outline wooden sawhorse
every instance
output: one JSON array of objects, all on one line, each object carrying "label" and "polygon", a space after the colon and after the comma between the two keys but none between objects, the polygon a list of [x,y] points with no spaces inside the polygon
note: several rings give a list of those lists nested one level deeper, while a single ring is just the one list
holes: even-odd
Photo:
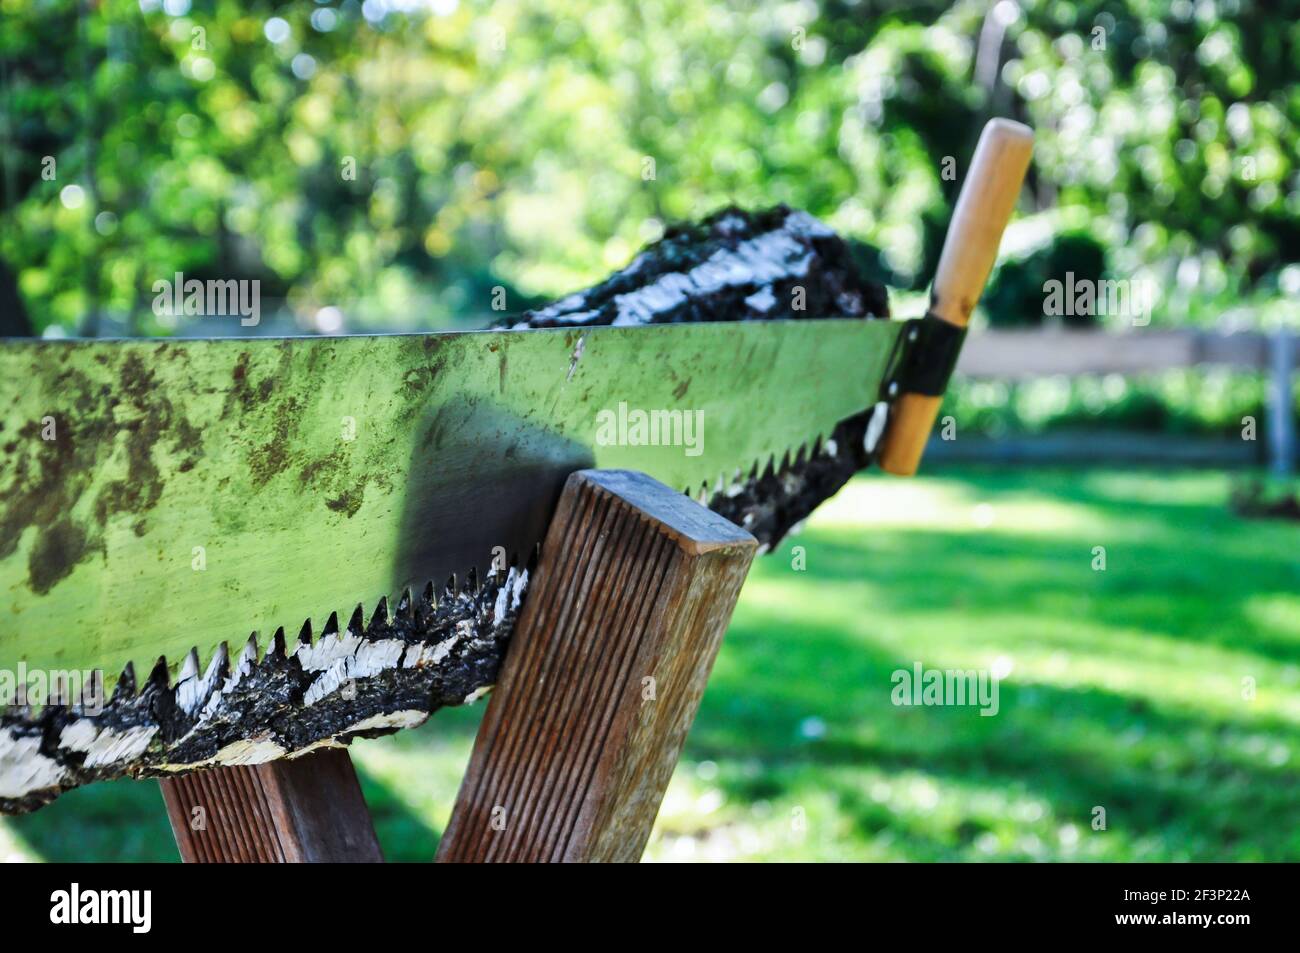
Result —
[{"label": "wooden sawhorse", "polygon": [[[469,766],[436,858],[443,862],[637,861],[641,856],[758,543],[753,537],[700,504],[641,473],[586,469],[570,476],[544,542],[541,558],[473,749]],[[161,781],[168,814],[185,862],[382,861],[382,855],[348,754],[345,749],[326,749],[292,760],[202,771]]]}]

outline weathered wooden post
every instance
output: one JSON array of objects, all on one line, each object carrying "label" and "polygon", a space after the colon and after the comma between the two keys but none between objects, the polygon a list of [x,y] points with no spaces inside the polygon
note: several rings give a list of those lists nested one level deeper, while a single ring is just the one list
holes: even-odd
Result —
[{"label": "weathered wooden post", "polygon": [[383,858],[353,765],[346,749],[320,750],[293,760],[285,759],[258,765],[217,767],[160,781],[169,818],[183,862],[380,862]]},{"label": "weathered wooden post", "polygon": [[635,861],[640,857],[702,696],[716,654],[758,544],[754,537],[682,494],[638,472],[588,470],[571,476],[545,541],[536,585],[521,615],[512,646],[477,737],[470,765],[438,854],[439,861]]},{"label": "weathered wooden post", "polygon": [[1269,410],[1268,419],[1269,448],[1272,473],[1281,477],[1289,476],[1294,470],[1296,455],[1296,430],[1292,380],[1295,366],[1296,337],[1287,329],[1280,329],[1269,337],[1268,347],[1270,375],[1268,393]]}]

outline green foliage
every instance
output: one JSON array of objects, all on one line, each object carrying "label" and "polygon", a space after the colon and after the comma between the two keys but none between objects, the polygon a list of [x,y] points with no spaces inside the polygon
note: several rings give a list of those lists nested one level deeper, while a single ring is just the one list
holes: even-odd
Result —
[{"label": "green foliage", "polygon": [[1016,433],[1033,433],[1051,429],[1080,428],[1088,430],[1145,431],[1209,435],[1240,439],[1243,417],[1266,420],[1266,382],[1261,375],[1236,373],[1223,369],[1192,369],[1126,377],[1118,375],[1040,378],[1023,382],[956,379],[945,395],[942,413],[962,421],[962,434],[998,437]]},{"label": "green foliage", "polygon": [[[1300,857],[1300,734],[1294,718],[1300,631],[1293,523],[1240,519],[1227,510],[1228,478],[1217,474],[965,470],[904,481],[878,476],[860,477],[811,519],[805,531],[753,566],[647,853],[651,859],[1281,861]],[[437,713],[425,727],[351,748],[389,859],[428,860],[449,815],[482,707]],[[155,784],[127,781],[75,790],[33,816],[0,820],[0,854],[70,860],[175,858]],[[929,669],[1011,667],[999,690],[1000,714],[983,718],[975,708],[894,707],[891,674],[918,661]],[[806,572],[793,568],[793,546],[805,547]],[[1097,806],[1106,808],[1106,831],[1091,829]],[[1106,546],[1106,570],[1093,570],[1097,545]],[[1242,695],[1246,677],[1254,679],[1254,698]]]},{"label": "green foliage", "polygon": [[[1293,79],[1300,60],[1300,37],[1291,26],[1300,10],[1296,3],[1261,4],[1243,0],[1194,4],[1185,0],[1064,3],[1023,2],[1023,15],[1008,30],[1016,51],[1001,71],[1040,136],[1035,158],[1039,203],[1073,211],[1108,246],[1107,277],[1149,277],[1162,291],[1153,324],[1208,323],[1221,319],[1224,302],[1273,285],[1289,263],[1300,261],[1300,180],[1295,143],[1300,135],[1300,99]],[[1255,323],[1298,319],[1293,302],[1284,315],[1252,313]],[[1300,290],[1300,275],[1291,270],[1284,293],[1293,299]],[[1198,308],[1194,299],[1219,299],[1215,308]]]},{"label": "green foliage", "polygon": [[[1105,272],[1105,246],[1088,231],[1063,231],[1055,234],[1047,246],[1002,266],[992,281],[982,300],[989,324],[995,327],[1026,324],[1037,325],[1044,323],[1044,289],[1049,281],[1065,282],[1070,274],[1077,280],[1097,282],[1102,279]],[[1067,313],[1061,317],[1061,323],[1067,326],[1089,326],[1095,323],[1095,316]]]},{"label": "green foliage", "polygon": [[[725,203],[803,206],[844,233],[881,248],[888,277],[900,287],[922,286],[932,272],[964,162],[984,117],[993,111],[1028,119],[1040,135],[1026,209],[1059,209],[1106,250],[1107,275],[1157,274],[1168,298],[1156,321],[1214,320],[1187,300],[1261,289],[1296,294],[1300,274],[1278,278],[1300,255],[1300,185],[1295,164],[1300,102],[1293,79],[1300,57],[1294,0],[1266,14],[1251,0],[1105,0],[1076,4],[1039,0],[1008,4],[833,0],[824,4],[661,0],[621,5],[587,0],[371,0],[282,5],[260,0],[107,0],[83,18],[75,0],[0,0],[0,104],[5,140],[0,197],[0,258],[12,268],[36,328],[94,329],[99,313],[138,333],[174,333],[173,321],[151,314],[152,283],[182,270],[189,277],[260,278],[264,299],[278,299],[309,330],[322,307],[341,307],[352,329],[480,324],[490,316],[491,288],[504,287],[510,312],[602,277],[675,219],[696,218]],[[1037,320],[1026,296],[1043,263],[1034,261],[1003,283],[1022,287],[998,318]],[[977,79],[981,42],[1005,28],[996,63]],[[55,179],[42,178],[47,156],[55,162]]]}]

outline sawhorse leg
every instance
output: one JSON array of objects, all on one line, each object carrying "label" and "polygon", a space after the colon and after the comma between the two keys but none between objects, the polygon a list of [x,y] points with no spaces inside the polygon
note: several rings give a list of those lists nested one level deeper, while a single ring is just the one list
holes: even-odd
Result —
[{"label": "sawhorse leg", "polygon": [[[571,475],[545,540],[542,555],[473,750],[471,761],[437,856],[438,861],[635,861],[640,857],[701,699],[708,676],[757,546],[753,537],[684,495],[640,473],[587,470]],[[294,760],[200,772],[162,781],[165,801],[184,861],[378,861],[382,858],[347,751],[328,749]]]},{"label": "sawhorse leg", "polygon": [[161,780],[162,793],[183,862],[381,862],[383,858],[349,753],[343,749],[323,749],[293,760],[281,760],[254,766],[219,767]]},{"label": "sawhorse leg", "polygon": [[642,474],[623,471],[579,471],[570,478],[545,541],[537,575],[521,613],[514,639],[476,739],[470,765],[437,857],[441,862],[634,861],[639,860],[695,714],[717,651],[758,544],[752,536],[683,495]]}]

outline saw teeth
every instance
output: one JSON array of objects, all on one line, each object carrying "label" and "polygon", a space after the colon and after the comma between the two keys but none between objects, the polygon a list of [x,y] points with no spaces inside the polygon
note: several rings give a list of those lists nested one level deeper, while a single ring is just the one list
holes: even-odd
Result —
[{"label": "saw teeth", "polygon": [[197,678],[199,671],[199,657],[197,647],[192,647],[182,663],[181,668],[178,674],[178,681],[183,681],[188,679]]},{"label": "saw teeth", "polygon": [[218,645],[204,675],[204,682],[213,685],[218,684],[228,676],[229,662],[229,656],[227,644],[223,642]]},{"label": "saw teeth", "polygon": [[160,689],[166,690],[170,688],[170,675],[165,656],[159,656],[146,682],[147,685],[153,685]]},{"label": "saw teeth", "polygon": [[413,620],[413,608],[412,595],[409,587],[403,590],[398,602],[396,610],[396,616],[405,621]]},{"label": "saw teeth", "polygon": [[175,689],[176,704],[188,717],[192,717],[201,707],[208,693],[204,690],[206,686],[199,681],[199,657],[197,648],[192,648],[182,663]]},{"label": "saw teeth", "polygon": [[[49,742],[57,746],[66,771],[58,789],[125,774],[148,777],[225,762],[218,757],[240,718],[255,718],[264,736],[273,736],[281,754],[295,755],[348,735],[347,730],[303,711],[333,690],[319,680],[326,672],[285,658],[285,629],[280,626],[264,647],[257,632],[252,632],[234,654],[229,643],[218,643],[205,669],[197,648],[181,658],[172,678],[166,657],[159,657],[139,693],[133,663],[125,665],[113,691],[113,711],[73,712],[56,722],[27,708],[13,714],[20,730],[33,731],[42,724],[81,727]],[[429,582],[425,599],[416,605],[409,590],[402,591],[397,611],[412,617],[412,625],[393,626],[388,594],[379,598],[359,643],[367,606],[358,604],[345,635],[340,635],[338,612],[331,613],[323,631],[317,634],[314,649],[327,663],[342,662],[341,677],[399,679],[398,672],[437,665],[456,666],[445,686],[438,671],[418,676],[418,691],[431,693],[430,709],[459,703],[478,692],[493,675],[501,647],[519,607],[530,573],[514,565],[487,578],[479,568],[451,576],[442,592]],[[87,731],[130,732],[141,743],[113,762],[85,760],[78,738]],[[250,693],[267,685],[275,686],[289,709],[286,734],[280,735],[281,712],[247,709]],[[312,647],[314,630],[310,618],[302,623],[298,645]],[[331,634],[339,644],[321,644]]]},{"label": "saw teeth", "polygon": [[124,702],[134,698],[137,693],[135,670],[132,662],[128,662],[124,667],[115,686],[111,701],[115,702],[120,700]]},{"label": "saw teeth", "polygon": [[259,655],[257,639],[257,635],[255,632],[250,634],[246,641],[238,662],[238,667],[241,673],[251,669],[257,664]]},{"label": "saw teeth", "polygon": [[368,630],[380,627],[387,627],[389,624],[389,616],[387,596],[382,596],[377,605],[369,623]]}]

